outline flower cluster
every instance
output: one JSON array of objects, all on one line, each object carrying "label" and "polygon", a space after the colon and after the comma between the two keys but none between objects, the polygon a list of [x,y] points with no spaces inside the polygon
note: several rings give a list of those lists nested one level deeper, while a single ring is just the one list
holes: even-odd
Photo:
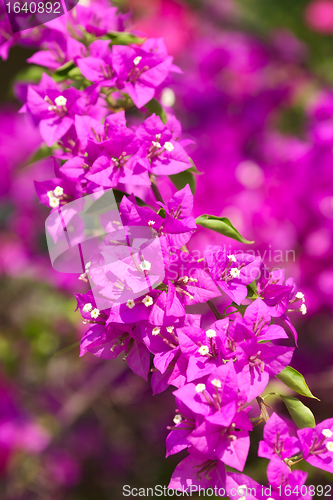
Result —
[{"label": "flower cluster", "polygon": [[[30,58],[30,62],[47,67],[39,83],[22,85],[21,94],[27,97],[21,112],[29,114],[54,158],[54,178],[36,182],[37,197],[55,214],[78,200],[113,189],[120,194],[119,211],[122,227],[114,228],[114,220],[105,220],[105,213],[96,215],[107,234],[93,250],[80,278],[92,287],[85,293],[76,295],[78,308],[88,329],[81,340],[81,356],[88,352],[104,359],[113,359],[122,353],[130,368],[146,380],[152,371],[151,382],[154,395],[173,385],[177,408],[174,424],[167,438],[167,456],[188,448],[189,455],[176,468],[169,486],[176,489],[195,484],[202,487],[241,488],[253,485],[250,479],[236,473],[225,473],[225,465],[242,472],[248,456],[253,419],[249,419],[250,403],[257,399],[261,411],[259,421],[265,420],[264,441],[260,443],[258,454],[269,459],[268,480],[273,489],[270,498],[276,498],[281,485],[302,486],[307,476],[289,468],[302,458],[313,465],[332,472],[333,448],[331,419],[315,427],[298,430],[298,437],[290,436],[286,424],[274,414],[269,419],[261,396],[271,378],[288,369],[295,349],[281,344],[289,332],[297,344],[297,333],[288,315],[291,311],[306,314],[304,294],[298,290],[292,278],[285,280],[283,270],[269,272],[261,259],[247,252],[233,254],[220,245],[206,245],[202,259],[186,247],[198,227],[193,214],[193,195],[189,184],[183,181],[181,187],[165,204],[158,187],[166,177],[196,171],[185,149],[192,142],[182,138],[181,125],[169,107],[164,106],[161,98],[173,72],[180,72],[167,52],[162,39],[141,40],[123,29],[124,16],[117,14],[115,9],[96,3],[102,17],[92,16],[92,8],[80,6],[64,20],[52,21],[49,30],[40,29],[40,44],[43,49]],[[140,241],[138,253],[124,255],[124,246],[128,251],[128,235]],[[146,201],[150,189],[156,197],[154,208],[139,199],[138,194]],[[230,303],[222,312],[218,307],[218,297],[227,297]],[[210,308],[216,320],[208,325],[203,312]],[[60,226],[53,231],[53,239],[58,240]],[[68,223],[77,213],[69,211]],[[117,254],[117,261],[107,258]]]}]

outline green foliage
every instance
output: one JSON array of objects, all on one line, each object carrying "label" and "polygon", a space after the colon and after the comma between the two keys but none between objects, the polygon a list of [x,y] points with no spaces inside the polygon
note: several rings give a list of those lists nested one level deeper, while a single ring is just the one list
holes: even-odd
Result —
[{"label": "green foliage", "polygon": [[164,124],[168,121],[167,120],[166,114],[164,109],[158,101],[154,98],[148,102],[145,106],[150,113],[150,114],[154,114],[154,113],[161,118],[161,120]]},{"label": "green foliage", "polygon": [[193,167],[191,167],[191,168],[177,174],[172,175],[168,175],[170,179],[177,189],[178,190],[183,189],[188,183],[194,196],[196,189],[196,181],[194,176],[192,172],[193,172]]},{"label": "green foliage", "polygon": [[255,242],[244,239],[239,232],[226,217],[218,217],[211,215],[205,214],[200,216],[196,220],[197,224],[215,231],[223,235],[243,243],[251,244]]},{"label": "green foliage", "polygon": [[285,404],[292,418],[296,424],[300,429],[307,427],[310,428],[314,428],[316,424],[314,416],[310,409],[306,406],[298,399],[294,397],[289,396],[279,395]]},{"label": "green foliage", "polygon": [[313,398],[318,400],[318,398],[314,396],[311,392],[304,379],[303,375],[293,368],[288,366],[279,373],[276,377],[280,380],[287,386],[292,389],[296,392],[306,397]]},{"label": "green foliage", "polygon": [[41,78],[44,71],[43,67],[37,66],[32,64],[21,71],[15,76],[15,80],[17,81],[34,82],[39,82]]},{"label": "green foliage", "polygon": [[166,212],[164,208],[160,208],[157,213],[160,217],[165,218],[166,214]]},{"label": "green foliage", "polygon": [[69,61],[56,70],[52,73],[52,78],[57,82],[61,82],[67,80],[67,79],[79,81],[85,80],[79,68],[75,66],[74,62],[73,61]]},{"label": "green foliage", "polygon": [[53,153],[53,146],[52,148],[47,146],[46,144],[43,144],[26,163],[28,165],[36,162],[44,158],[49,158]]},{"label": "green foliage", "polygon": [[103,39],[110,39],[111,41],[110,45],[125,45],[134,44],[141,45],[145,40],[145,38],[140,38],[130,33],[126,32],[119,32],[113,31],[106,34],[105,37],[100,37]]}]

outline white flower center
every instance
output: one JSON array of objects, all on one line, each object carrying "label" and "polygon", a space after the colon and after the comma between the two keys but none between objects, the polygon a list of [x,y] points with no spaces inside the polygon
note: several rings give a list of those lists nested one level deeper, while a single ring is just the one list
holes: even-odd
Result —
[{"label": "white flower center", "polygon": [[59,207],[60,202],[59,199],[53,196],[51,197],[49,197],[49,203],[50,207],[55,208]]},{"label": "white flower center", "polygon": [[85,269],[88,270],[90,268],[91,264],[91,262],[89,262],[85,264]]},{"label": "white flower center", "polygon": [[169,333],[173,333],[174,331],[174,326],[168,326],[170,327],[166,327],[167,332]]},{"label": "white flower center", "polygon": [[174,147],[172,143],[170,142],[165,142],[164,147],[166,150],[170,152],[174,150]]},{"label": "white flower center", "polygon": [[301,313],[304,315],[307,313],[307,308],[305,304],[303,303],[300,308]]},{"label": "white flower center", "polygon": [[153,304],[153,300],[151,296],[147,295],[146,295],[142,301],[143,304],[147,307],[151,306]]},{"label": "white flower center", "polygon": [[99,314],[100,316],[100,311],[96,308],[92,310],[90,314],[91,314],[91,317],[95,319],[98,318]]},{"label": "white flower center", "polygon": [[218,379],[214,379],[211,381],[212,385],[213,385],[218,388],[221,388],[221,381]]},{"label": "white flower center", "polygon": [[154,225],[155,223],[155,221],[150,220],[148,223],[148,224],[150,227]]},{"label": "white flower center", "polygon": [[56,106],[65,106],[67,102],[67,99],[63,96],[57,96],[59,97],[55,98],[55,102]]},{"label": "white flower center", "polygon": [[198,352],[201,354],[199,355],[207,355],[209,353],[209,349],[208,346],[203,345],[199,348]]},{"label": "white flower center", "polygon": [[159,327],[154,327],[152,331],[152,335],[156,336],[159,335],[161,328]]},{"label": "white flower center", "polygon": [[206,336],[209,338],[213,338],[216,337],[216,331],[212,329],[208,329],[206,332]]},{"label": "white flower center", "polygon": [[304,300],[303,301],[303,302],[305,301],[305,297],[303,293],[301,292],[297,292],[296,294],[296,298]]},{"label": "white flower center", "polygon": [[135,303],[133,299],[129,299],[126,303],[126,306],[131,309],[135,306]]},{"label": "white flower center", "polygon": [[137,58],[136,56],[133,62],[136,67],[140,62],[142,59],[142,57],[141,56],[137,56]]},{"label": "white flower center", "polygon": [[200,383],[196,385],[195,390],[198,393],[203,393],[201,392],[205,391],[206,387],[205,384],[201,383]]},{"label": "white flower center", "polygon": [[177,424],[181,422],[182,420],[182,419],[181,415],[177,414],[176,414],[173,420],[174,423]]},{"label": "white flower center", "polygon": [[326,443],[326,447],[328,451],[333,452],[333,442],[331,441],[330,441]]},{"label": "white flower center", "polygon": [[58,197],[63,195],[64,193],[64,191],[62,187],[58,186],[54,189],[54,195]]},{"label": "white flower center", "polygon": [[47,195],[49,198],[54,197],[54,192],[51,190],[47,192]]},{"label": "white flower center", "polygon": [[151,267],[151,263],[147,261],[144,260],[140,263],[139,267],[140,267],[142,271],[150,271]]},{"label": "white flower center", "polygon": [[157,148],[161,148],[161,144],[160,143],[156,141],[152,141],[152,145]]},{"label": "white flower center", "polygon": [[234,278],[238,278],[240,274],[240,270],[236,268],[232,268],[230,271],[230,275]]},{"label": "white flower center", "polygon": [[83,312],[88,312],[92,311],[93,307],[91,303],[86,303],[88,304],[85,304],[83,308]]},{"label": "white flower center", "polygon": [[235,255],[231,254],[232,255],[227,255],[227,258],[232,262],[237,262]]},{"label": "white flower center", "polygon": [[323,429],[322,434],[325,436],[323,437],[330,438],[333,436],[333,432],[329,429]]}]

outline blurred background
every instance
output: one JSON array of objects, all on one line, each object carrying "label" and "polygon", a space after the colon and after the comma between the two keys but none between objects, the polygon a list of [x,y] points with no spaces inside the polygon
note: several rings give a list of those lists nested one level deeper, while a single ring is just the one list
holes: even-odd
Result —
[{"label": "blurred background", "polygon": [[[299,346],[291,365],[304,374],[311,390],[321,401],[303,399],[319,421],[333,416],[333,45],[333,0],[125,0],[114,2],[122,11],[132,10],[135,29],[150,36],[163,37],[169,51],[184,73],[161,96],[163,103],[173,108],[183,127],[184,135],[196,140],[191,155],[199,171],[195,201],[195,216],[205,213],[227,216],[246,238],[256,242],[251,249],[261,255],[270,269],[284,267],[287,277],[293,276],[305,296],[308,314],[291,318],[299,332]],[[150,385],[129,371],[122,360],[102,361],[88,354],[79,359],[79,340],[85,328],[75,308],[74,292],[84,292],[83,283],[74,276],[57,273],[51,268],[44,235],[44,223],[48,210],[38,203],[33,184],[34,179],[49,178],[52,165],[48,160],[37,161],[35,154],[41,143],[39,134],[18,110],[21,104],[14,98],[13,81],[29,66],[24,62],[34,51],[28,47],[13,47],[7,61],[0,61],[0,451],[0,498],[4,500],[108,500],[122,498],[122,486],[151,487],[157,484],[167,485],[174,468],[183,455],[165,458],[165,438],[174,414],[174,403],[171,391],[152,397]],[[260,483],[265,483],[266,460],[256,458],[256,449],[262,430],[259,426],[255,431],[246,472]],[[231,244],[228,240],[200,229],[191,241],[191,248],[203,250],[205,243]],[[309,472],[307,484],[332,484],[331,474],[300,464],[300,468]],[[282,415],[287,412],[278,400],[269,400]]]}]

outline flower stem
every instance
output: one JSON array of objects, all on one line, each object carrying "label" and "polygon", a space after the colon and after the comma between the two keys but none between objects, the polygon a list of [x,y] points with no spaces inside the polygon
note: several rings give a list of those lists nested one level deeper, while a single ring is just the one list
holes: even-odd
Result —
[{"label": "flower stem", "polygon": [[151,182],[151,187],[154,195],[157,201],[161,202],[161,203],[165,204],[161,194],[158,188],[156,183],[156,179],[154,175],[153,174],[150,178]]},{"label": "flower stem", "polygon": [[263,398],[261,396],[257,396],[256,399],[258,403],[261,413],[261,418],[267,423],[270,417],[266,408],[266,405]]}]

